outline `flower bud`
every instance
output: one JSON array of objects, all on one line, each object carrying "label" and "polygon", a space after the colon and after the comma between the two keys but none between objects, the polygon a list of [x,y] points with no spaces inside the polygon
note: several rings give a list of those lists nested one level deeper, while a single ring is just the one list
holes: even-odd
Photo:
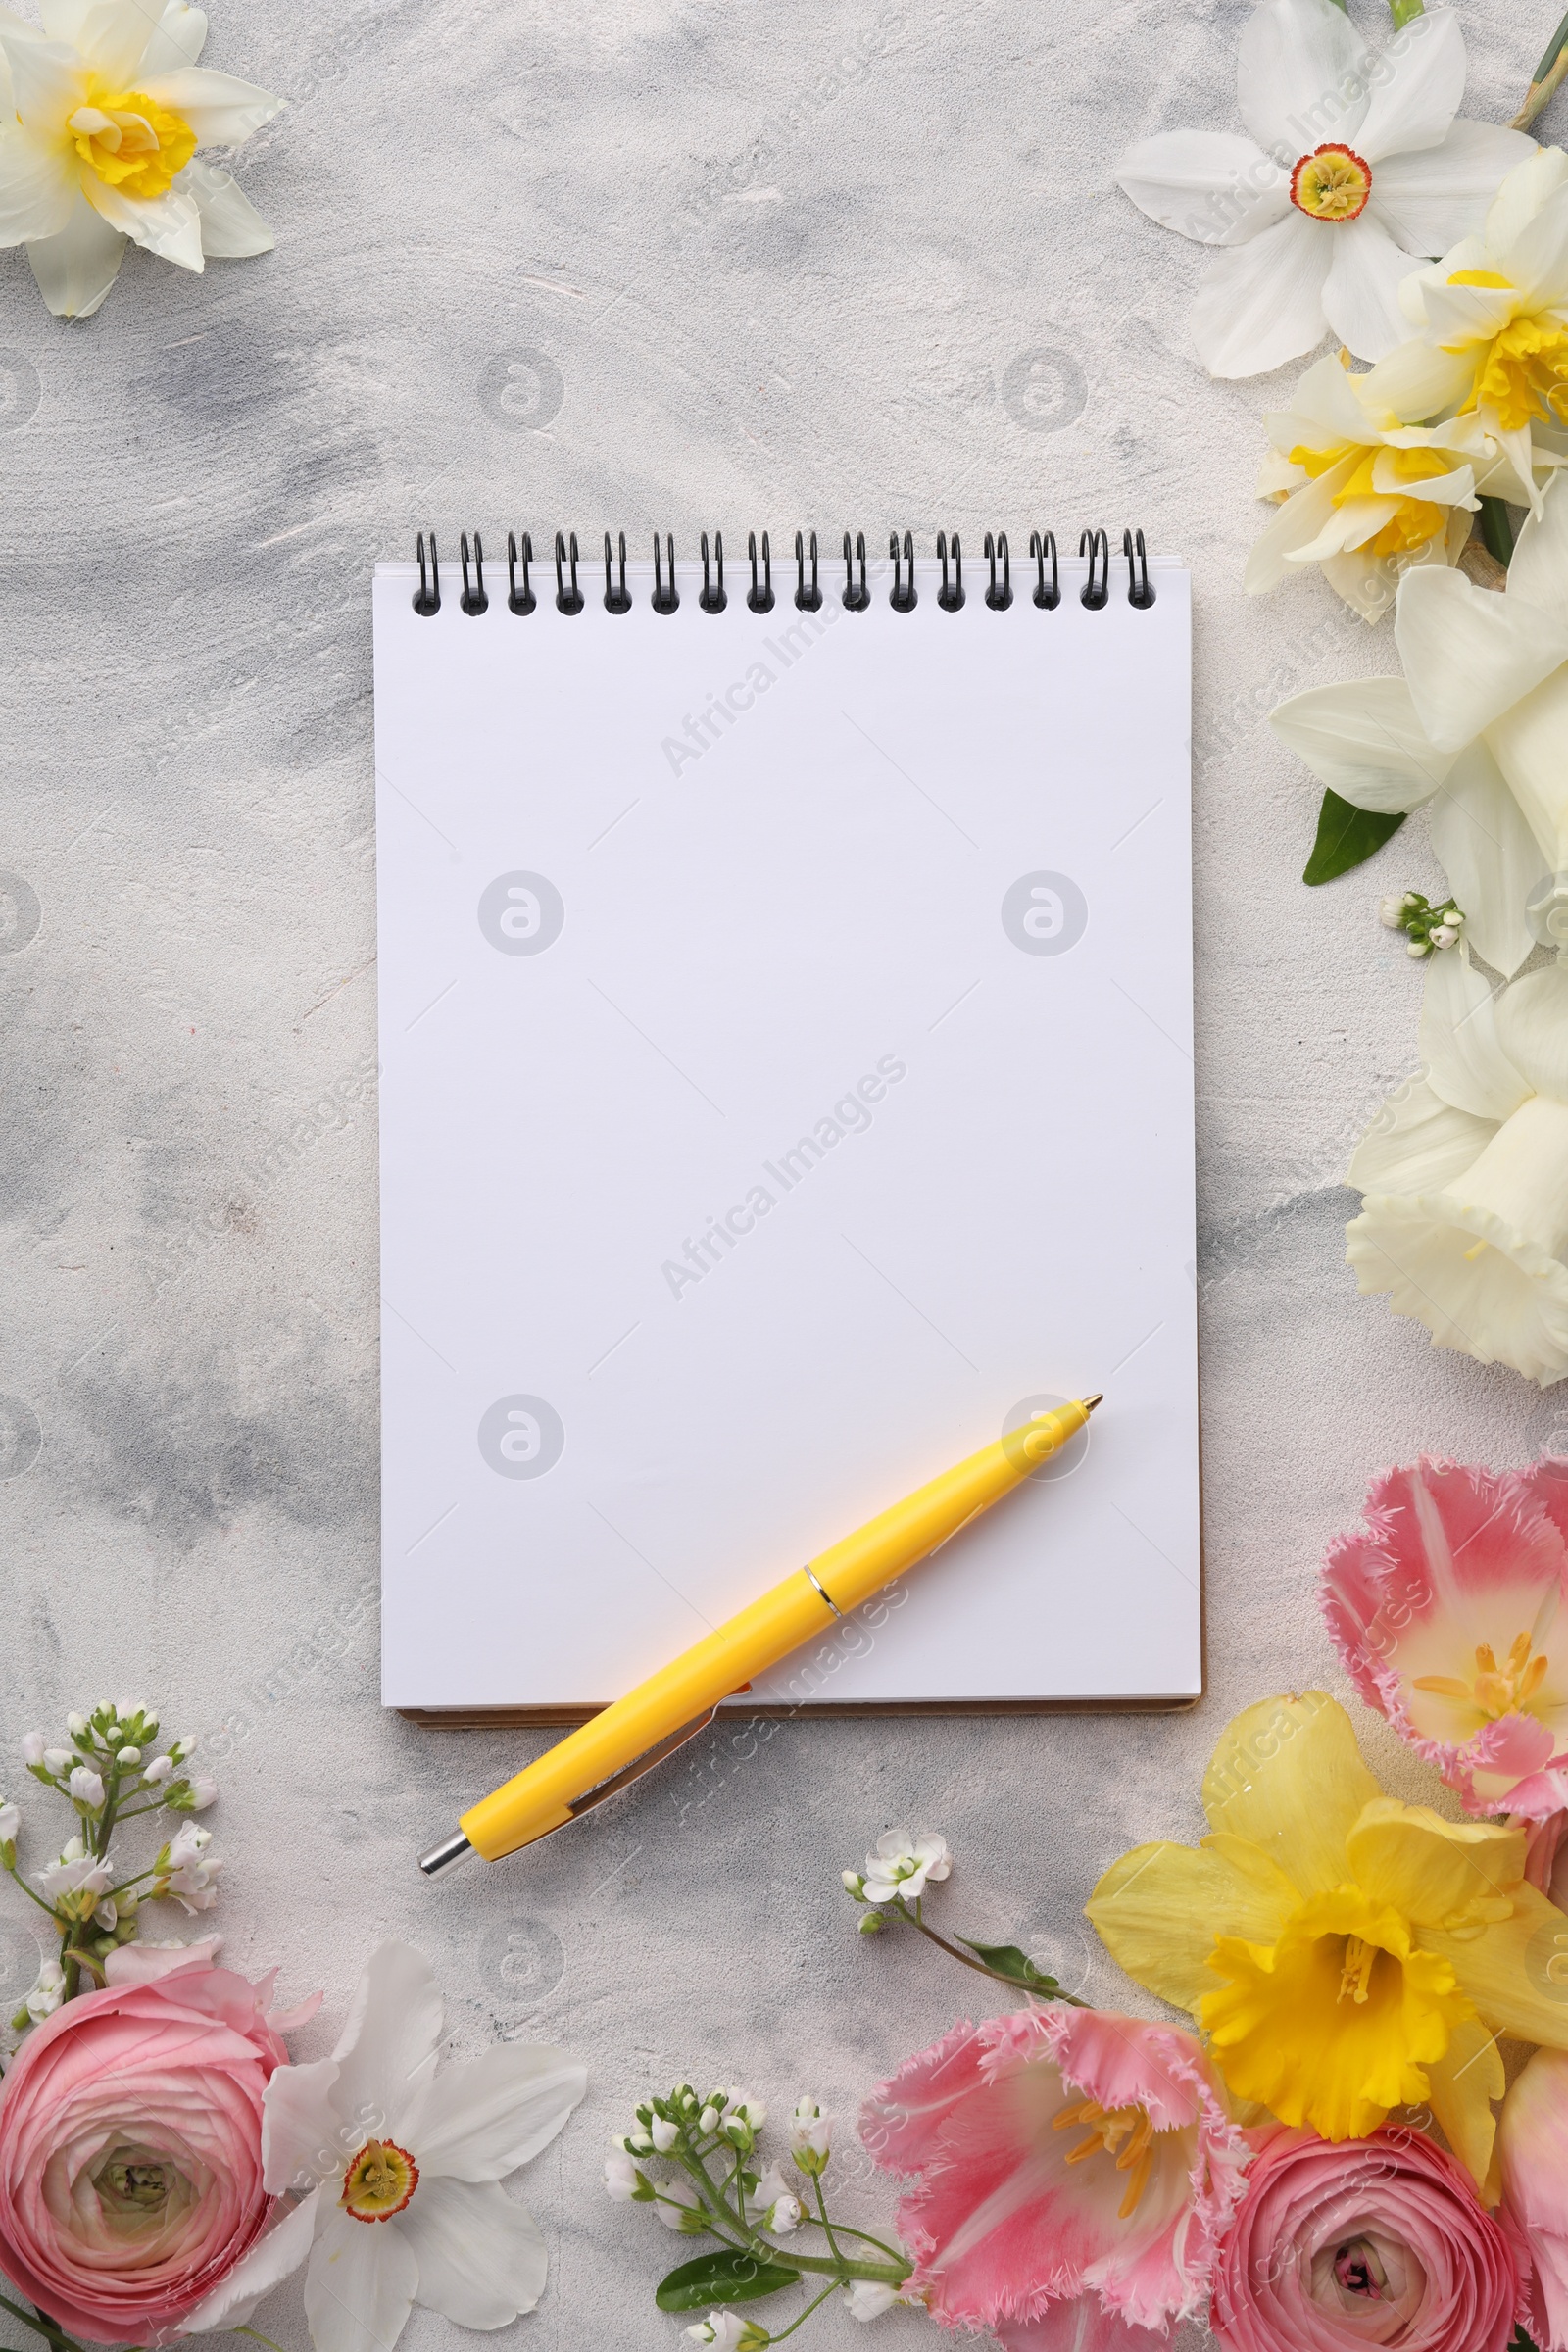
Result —
[{"label": "flower bud", "polygon": [[868,1936],[880,1933],[884,1926],[884,1920],[880,1912],[870,1911],[858,1923],[858,1933]]},{"label": "flower bud", "polygon": [[703,2108],[698,2119],[698,2127],[701,2133],[706,2137],[716,2131],[719,2120],[719,2111],[710,2104]]},{"label": "flower bud", "polygon": [[1428,940],[1411,939],[1407,944],[1406,953],[1409,957],[1416,959],[1423,959],[1431,954],[1431,944]]},{"label": "flower bud", "polygon": [[49,1748],[44,1751],[42,1760],[49,1772],[57,1777],[71,1770],[74,1763],[74,1758],[69,1750],[58,1748]]},{"label": "flower bud", "polygon": [[77,1766],[70,1772],[68,1784],[69,1792],[73,1800],[92,1810],[103,1805],[105,1792],[102,1779],[95,1770],[84,1766]]},{"label": "flower bud", "polygon": [[34,1769],[43,1763],[45,1752],[44,1735],[36,1731],[30,1731],[24,1735],[20,1744],[23,1758],[29,1769]]},{"label": "flower bud", "polygon": [[74,1740],[80,1740],[90,1729],[88,1719],[79,1713],[74,1711],[67,1716],[67,1727]]},{"label": "flower bud", "polygon": [[667,2154],[677,2143],[680,2135],[678,2124],[668,2119],[661,2117],[656,2119],[652,2127],[652,2138],[655,2149],[662,2154]]},{"label": "flower bud", "polygon": [[846,1869],[841,1873],[843,1886],[856,1901],[864,1901],[864,1875]]},{"label": "flower bud", "polygon": [[117,1762],[125,1767],[132,1767],[138,1764],[141,1758],[141,1748],[128,1744],[118,1751]]}]

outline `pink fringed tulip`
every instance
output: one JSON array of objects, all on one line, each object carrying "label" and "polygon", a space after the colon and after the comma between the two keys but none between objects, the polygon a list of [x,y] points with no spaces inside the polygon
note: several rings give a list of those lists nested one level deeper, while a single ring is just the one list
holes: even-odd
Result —
[{"label": "pink fringed tulip", "polygon": [[1554,1462],[1505,1474],[1423,1458],[1415,1466],[1383,1472],[1370,1491],[1363,1526],[1335,1540],[1324,1562],[1321,1591],[1328,1630],[1359,1693],[1440,1773],[1472,1814],[1511,1813],[1541,1823],[1568,1804],[1568,1471]]},{"label": "pink fringed tulip", "polygon": [[1502,2210],[1528,2245],[1531,2269],[1529,2332],[1541,2352],[1568,2352],[1568,2054],[1541,2048],[1526,2064],[1504,2101],[1497,2137],[1503,2187]]},{"label": "pink fringed tulip", "polygon": [[899,2208],[899,2231],[917,2261],[908,2285],[947,2326],[994,2328],[1014,2350],[1070,2344],[1095,2352],[1205,2309],[1214,2253],[1241,2192],[1247,2146],[1227,2113],[1216,2078],[1195,2037],[1179,2030],[1127,2017],[1058,2005],[956,2028],[877,2089],[862,2114],[861,2136],[880,2167],[914,2178]]},{"label": "pink fringed tulip", "polygon": [[1363,2140],[1330,2143],[1307,2132],[1268,2127],[1250,2135],[1258,2147],[1235,2224],[1219,2252],[1211,2326],[1225,2352],[1353,2352],[1368,2345],[1397,2346],[1399,2352],[1506,2352],[1524,2304],[1512,2231],[1485,2211],[1464,2170],[1418,2131],[1382,2130]]}]

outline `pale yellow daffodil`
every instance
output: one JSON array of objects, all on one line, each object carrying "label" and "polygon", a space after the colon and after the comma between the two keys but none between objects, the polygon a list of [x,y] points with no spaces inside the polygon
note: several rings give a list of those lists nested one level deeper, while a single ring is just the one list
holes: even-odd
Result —
[{"label": "pale yellow daffodil", "polygon": [[1104,1873],[1087,1912],[1111,1953],[1133,1978],[1198,2020],[1231,2093],[1334,2141],[1367,2134],[1397,2107],[1428,2102],[1453,2148],[1489,2194],[1494,2194],[1493,2103],[1504,2089],[1499,2034],[1568,2049],[1568,1998],[1555,1979],[1568,1946],[1568,1918],[1524,1880],[1525,1831],[1499,1823],[1456,1822],[1385,1796],[1362,1761],[1345,1709],[1321,1691],[1261,1702],[1237,1717],[1220,1739],[1201,1790],[1212,1832],[1196,1848],[1165,1841],[1137,1847]]}]

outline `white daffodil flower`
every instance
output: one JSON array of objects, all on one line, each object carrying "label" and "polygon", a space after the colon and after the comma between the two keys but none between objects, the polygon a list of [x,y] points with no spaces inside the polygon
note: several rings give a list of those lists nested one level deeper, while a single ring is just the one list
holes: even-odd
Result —
[{"label": "white daffodil flower", "polygon": [[1351,1159],[1348,1180],[1363,1192],[1362,1213],[1348,1226],[1348,1256],[1363,1293],[1388,1293],[1394,1312],[1424,1322],[1436,1344],[1467,1352],[1483,1363],[1502,1362],[1544,1387],[1568,1374],[1568,964],[1553,963],[1494,993],[1462,956],[1444,956],[1429,963],[1420,1036],[1424,1074],[1399,1087],[1377,1114]]},{"label": "white daffodil flower", "polygon": [[390,1941],[373,1952],[357,1985],[344,2032],[330,2059],[277,2069],[267,2087],[263,2128],[264,2179],[270,2192],[307,2191],[180,2326],[185,2335],[243,2326],[263,2296],[308,2258],[304,2304],[317,2352],[391,2352],[416,2301],[469,2328],[499,2328],[535,2305],[546,2281],[547,2250],[538,2225],[498,2183],[556,2137],[586,2091],[586,2072],[558,2049],[520,2042],[499,2043],[476,2060],[435,2071],[443,2018],[442,1998],[427,1961],[409,1947]]},{"label": "white daffodil flower", "polygon": [[864,1896],[870,1903],[886,1903],[901,1895],[909,1902],[921,1898],[928,1881],[939,1882],[948,1878],[952,1864],[944,1838],[934,1832],[913,1837],[903,1829],[884,1834],[867,1859],[864,1880]]},{"label": "white daffodil flower", "polygon": [[161,258],[199,273],[207,257],[230,258],[268,251],[275,240],[225,171],[196,157],[199,146],[233,149],[275,115],[284,101],[250,83],[196,65],[208,30],[204,12],[179,0],[150,12],[136,0],[41,0],[41,27],[0,10],[0,245],[24,244],[35,279],[49,309],[59,317],[85,318],[97,311],[116,275],[127,237]]},{"label": "white daffodil flower", "polygon": [[1540,494],[1531,477],[1531,431],[1555,439],[1560,453],[1565,382],[1568,378],[1568,154],[1551,147],[1539,150],[1507,173],[1481,228],[1447,248],[1434,267],[1411,273],[1401,289],[1401,307],[1418,335],[1400,346],[1383,369],[1391,400],[1430,416],[1448,410],[1474,412],[1510,451],[1529,505],[1539,514]]},{"label": "white daffodil flower", "polygon": [[1410,332],[1397,293],[1415,256],[1434,256],[1481,228],[1487,206],[1509,171],[1533,152],[1523,133],[1456,117],[1465,86],[1466,55],[1457,16],[1444,7],[1416,16],[1375,56],[1335,0],[1265,0],[1243,27],[1238,63],[1238,110],[1250,135],[1178,129],[1138,142],[1119,159],[1117,183],[1150,218],[1200,243],[1225,248],[1200,284],[1190,323],[1199,352],[1212,375],[1234,377],[1262,373],[1311,350],[1329,330],[1363,360],[1378,360]]},{"label": "white daffodil flower", "polygon": [[1503,594],[1478,589],[1459,572],[1426,567],[1405,574],[1397,592],[1395,636],[1406,675],[1310,690],[1278,707],[1270,723],[1324,783],[1355,806],[1392,813],[1431,803],[1432,843],[1466,917],[1466,939],[1489,964],[1505,975],[1517,969],[1534,943],[1525,908],[1541,877],[1568,872],[1568,760],[1562,753],[1568,721],[1568,492],[1554,485],[1521,530]]},{"label": "white daffodil flower", "polygon": [[[1403,412],[1387,396],[1389,360],[1360,374],[1348,372],[1348,354],[1317,361],[1298,385],[1289,408],[1264,417],[1272,447],[1259,478],[1258,495],[1283,501],[1250,552],[1243,583],[1250,593],[1263,593],[1290,576],[1293,568],[1316,563],[1342,598],[1371,622],[1392,606],[1402,572],[1417,564],[1455,564],[1465,547],[1482,493],[1528,505],[1535,497],[1534,479],[1519,479],[1515,449],[1473,413],[1429,426],[1415,422],[1405,386]],[[1554,453],[1531,452],[1528,432],[1525,447],[1540,466],[1557,463]]]}]

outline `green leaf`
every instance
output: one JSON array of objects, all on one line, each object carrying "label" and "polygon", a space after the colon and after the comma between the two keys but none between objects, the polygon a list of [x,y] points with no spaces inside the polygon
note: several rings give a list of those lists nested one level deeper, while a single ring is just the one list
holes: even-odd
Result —
[{"label": "green leaf", "polygon": [[1319,815],[1316,838],[1301,879],[1310,886],[1321,885],[1354,868],[1373,856],[1405,821],[1403,813],[1384,813],[1362,809],[1343,799],[1331,789],[1325,789]]},{"label": "green leaf", "polygon": [[741,2250],[728,2250],[691,2260],[667,2274],[656,2290],[656,2303],[662,2311],[676,2312],[704,2309],[713,2304],[759,2300],[800,2282],[801,2272],[781,2264],[771,2264]]},{"label": "green leaf", "polygon": [[956,1940],[962,1943],[996,1974],[1048,1996],[1059,1994],[1061,1988],[1057,1980],[1037,1968],[1027,1954],[1014,1945],[987,1946],[958,1936]]}]

